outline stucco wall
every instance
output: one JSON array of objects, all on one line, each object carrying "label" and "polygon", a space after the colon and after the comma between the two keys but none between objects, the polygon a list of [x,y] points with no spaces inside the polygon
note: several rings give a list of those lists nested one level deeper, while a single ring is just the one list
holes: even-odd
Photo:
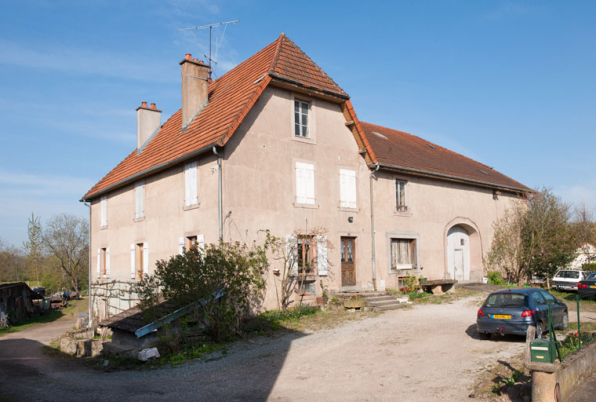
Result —
[{"label": "stucco wall", "polygon": [[[372,288],[373,270],[372,264],[370,190],[370,172],[337,104],[294,94],[284,89],[269,87],[264,92],[222,152],[224,240],[250,243],[254,240],[262,242],[265,236],[260,230],[269,229],[273,235],[283,238],[295,232],[307,233],[315,227],[324,228],[333,247],[328,252],[329,266],[328,275],[317,279],[317,294],[321,295],[320,278],[329,290],[341,290],[340,240],[342,236],[356,237],[356,287],[364,290]],[[482,277],[482,258],[489,249],[492,236],[492,222],[501,216],[515,195],[502,194],[494,201],[492,190],[431,179],[378,171],[373,185],[375,222],[376,270],[378,287],[397,287],[397,274],[389,272],[389,243],[391,236],[408,234],[417,238],[420,273],[430,279],[444,278],[446,270],[446,238],[448,230],[458,223],[470,233],[471,281]],[[100,228],[100,199],[92,201],[92,280],[131,282],[131,244],[149,243],[149,273],[153,272],[155,260],[168,258],[178,252],[179,238],[203,233],[206,244],[218,241],[218,175],[215,155],[207,154],[198,158],[199,206],[189,209],[184,207],[185,190],[183,164],[161,172],[145,180],[145,219],[135,220],[135,194],[134,183],[108,194],[108,227]],[[315,204],[311,206],[297,205],[295,195],[295,162],[311,163],[315,168]],[[340,209],[339,169],[354,169],[357,179],[357,209]],[[294,137],[294,97],[311,102],[311,140],[304,140]],[[407,180],[407,212],[396,212],[395,178]],[[97,278],[97,252],[102,247],[110,247],[110,276]],[[269,273],[265,308],[278,307],[275,289],[278,279]],[[280,268],[278,263],[272,260],[273,268]],[[96,309],[106,309],[98,304]]]},{"label": "stucco wall", "polygon": [[[403,233],[418,237],[420,272],[413,270],[411,274],[419,274],[431,279],[447,279],[447,233],[454,225],[460,225],[470,234],[470,281],[477,281],[482,278],[483,258],[489,250],[493,234],[492,223],[504,215],[506,209],[517,195],[505,193],[499,194],[497,200],[493,199],[493,190],[478,187],[397,173],[381,171],[376,174],[377,179],[374,184],[375,234],[378,276],[385,279],[388,287],[397,287],[396,274],[390,273],[389,250],[389,237]],[[396,208],[395,179],[406,180],[406,202],[408,209],[404,212],[398,212]]]}]

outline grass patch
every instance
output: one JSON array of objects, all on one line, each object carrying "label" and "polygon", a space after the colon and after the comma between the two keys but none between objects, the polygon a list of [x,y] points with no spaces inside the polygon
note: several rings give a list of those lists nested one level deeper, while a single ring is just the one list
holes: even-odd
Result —
[{"label": "grass patch", "polygon": [[478,292],[463,288],[457,288],[452,292],[450,292],[439,295],[435,295],[431,293],[424,292],[420,293],[416,291],[404,293],[400,292],[391,292],[397,296],[401,295],[408,296],[411,301],[416,304],[436,304],[449,303],[459,299],[474,296],[478,294]]},{"label": "grass patch", "polygon": [[[577,311],[576,292],[566,292],[554,290],[549,291],[555,298],[560,299],[565,303],[570,311]],[[596,312],[596,301],[592,300],[580,299],[579,303],[580,307],[580,312]]]}]

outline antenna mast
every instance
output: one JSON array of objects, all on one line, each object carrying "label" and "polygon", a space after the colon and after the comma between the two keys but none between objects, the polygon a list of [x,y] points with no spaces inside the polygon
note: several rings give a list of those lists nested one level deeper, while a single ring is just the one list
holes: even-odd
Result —
[{"label": "antenna mast", "polygon": [[[211,66],[213,61],[212,56],[212,28],[223,25],[239,23],[237,19],[232,21],[222,22],[193,27],[181,29],[178,31],[195,30],[200,30],[209,28],[209,56],[208,54],[209,65]],[[209,71],[209,78],[211,78],[211,68]],[[214,62],[217,64],[217,61]]]}]

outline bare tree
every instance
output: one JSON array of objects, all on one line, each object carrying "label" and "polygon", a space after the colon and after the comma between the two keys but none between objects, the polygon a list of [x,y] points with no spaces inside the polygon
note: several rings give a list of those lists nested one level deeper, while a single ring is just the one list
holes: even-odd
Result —
[{"label": "bare tree", "polygon": [[16,248],[7,244],[0,238],[0,282],[11,281],[21,281],[25,278],[23,274],[24,268],[24,264],[23,257],[20,251]]},{"label": "bare tree", "polygon": [[72,286],[77,293],[86,279],[88,274],[88,238],[89,228],[87,220],[76,216],[64,214],[61,214],[53,217],[47,224],[46,230],[43,235],[43,241],[46,246],[53,256],[57,258],[63,271],[70,279]]},{"label": "bare tree", "polygon": [[36,217],[32,212],[31,218],[28,221],[28,240],[22,244],[25,251],[28,271],[30,278],[34,278],[38,283],[43,275],[43,248],[44,248],[43,244],[42,229],[40,217]]},{"label": "bare tree", "polygon": [[578,247],[587,258],[588,263],[592,262],[596,257],[592,251],[592,247],[596,241],[596,226],[593,219],[593,214],[586,206],[584,202],[580,206],[575,209],[575,218],[573,224],[574,230],[576,233]]},{"label": "bare tree", "polygon": [[520,285],[532,274],[549,279],[553,276],[557,269],[564,267],[574,259],[577,241],[575,232],[570,224],[570,206],[562,202],[547,189],[543,189],[529,195],[526,200],[521,199],[505,212],[505,216],[494,224],[494,235],[490,251],[487,256],[487,264],[489,268],[498,269],[505,272],[510,280]]}]

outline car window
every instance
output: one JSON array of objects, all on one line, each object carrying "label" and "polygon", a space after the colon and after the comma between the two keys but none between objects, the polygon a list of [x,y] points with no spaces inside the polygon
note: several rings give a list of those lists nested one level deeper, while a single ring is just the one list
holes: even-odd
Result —
[{"label": "car window", "polygon": [[596,272],[595,274],[594,272],[590,274],[586,279],[592,280],[596,280]]},{"label": "car window", "polygon": [[550,302],[556,302],[556,300],[552,295],[545,291],[541,290],[540,292],[545,299],[546,299],[547,303]]},{"label": "car window", "polygon": [[489,296],[484,306],[491,308],[510,307],[520,307],[527,306],[527,299],[526,295],[522,294],[510,293],[497,293]]},{"label": "car window", "polygon": [[533,300],[538,304],[544,305],[546,302],[540,292],[532,292],[532,294],[531,295]]}]

